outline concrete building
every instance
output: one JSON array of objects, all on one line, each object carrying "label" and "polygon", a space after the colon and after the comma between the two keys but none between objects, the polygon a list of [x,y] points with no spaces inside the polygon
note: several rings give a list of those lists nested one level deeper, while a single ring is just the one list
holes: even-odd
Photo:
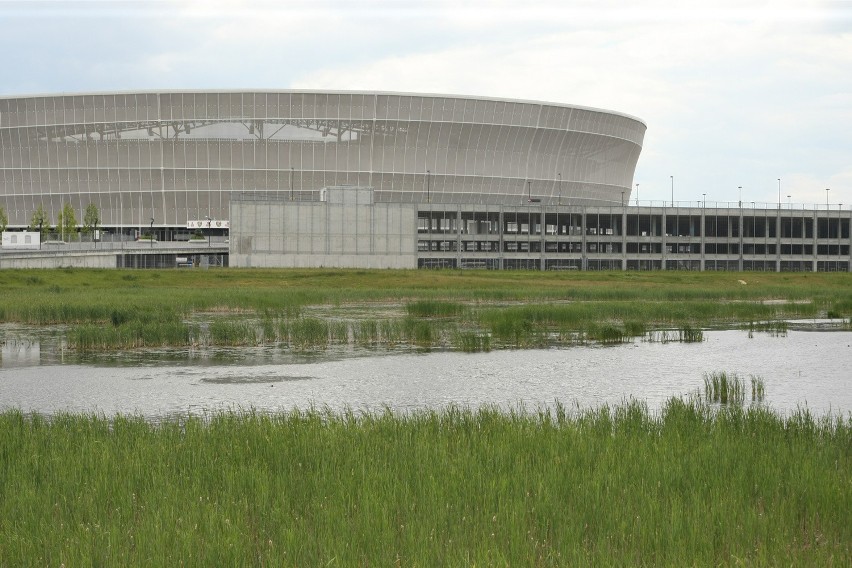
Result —
[{"label": "concrete building", "polygon": [[236,196],[232,203],[231,266],[310,266],[559,270],[705,270],[752,271],[850,271],[850,228],[852,212],[771,208],[641,207],[552,205],[534,202],[511,205],[374,203],[366,188],[334,188],[294,201],[253,194]]}]

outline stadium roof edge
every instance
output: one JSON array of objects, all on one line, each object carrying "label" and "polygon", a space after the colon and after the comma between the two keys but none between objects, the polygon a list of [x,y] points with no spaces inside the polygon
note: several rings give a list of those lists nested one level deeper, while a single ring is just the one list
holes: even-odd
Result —
[{"label": "stadium roof edge", "polygon": [[638,122],[647,128],[647,123],[638,117],[622,112],[581,105],[535,100],[469,95],[384,91],[354,90],[291,89],[214,89],[210,90],[200,89],[152,89],[147,90],[131,90],[109,91],[41,93],[10,95],[0,95],[0,100],[4,100],[49,97],[149,94],[222,94],[260,93],[305,94],[382,95],[416,97],[445,98],[496,101],[567,108],[603,113],[624,117]]}]

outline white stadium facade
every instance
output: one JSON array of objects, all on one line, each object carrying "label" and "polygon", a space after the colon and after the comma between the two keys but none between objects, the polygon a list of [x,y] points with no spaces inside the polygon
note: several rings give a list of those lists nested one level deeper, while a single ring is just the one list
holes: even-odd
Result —
[{"label": "white stadium facade", "polygon": [[188,219],[229,219],[229,195],[236,190],[301,194],[329,186],[353,185],[374,188],[377,201],[467,203],[515,203],[529,194],[555,203],[559,198],[577,203],[617,204],[629,193],[646,126],[628,115],[568,105],[469,97],[371,92],[248,91],[244,92],[164,92],[104,93],[0,98],[0,198],[14,226],[26,226],[39,203],[53,219],[67,201],[79,212],[91,202],[98,206],[104,227],[147,226],[153,217],[155,227],[185,227]]},{"label": "white stadium facade", "polygon": [[[562,269],[850,270],[850,211],[811,210],[737,204],[709,209],[699,202],[629,207],[634,173],[647,127],[641,120],[622,113],[570,105],[479,97],[379,92],[297,91],[150,91],[0,97],[0,204],[9,220],[0,253],[0,266],[92,265],[92,254],[101,255],[98,266],[191,266],[200,253],[188,254],[177,245],[200,227],[221,264],[237,266],[316,266]],[[69,245],[46,261],[9,255],[40,206],[51,224],[69,203],[80,222],[90,204],[99,210],[99,240],[89,252]],[[131,242],[149,231],[155,238],[136,251]]]}]

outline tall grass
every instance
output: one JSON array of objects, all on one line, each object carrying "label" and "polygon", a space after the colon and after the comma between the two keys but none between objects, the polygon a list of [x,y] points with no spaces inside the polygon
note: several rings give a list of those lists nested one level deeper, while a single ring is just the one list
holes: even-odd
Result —
[{"label": "tall grass", "polygon": [[[5,271],[0,274],[0,321],[17,321],[41,325],[66,324],[84,327],[70,334],[69,343],[84,348],[106,349],[163,344],[172,333],[164,329],[157,339],[155,323],[218,319],[246,323],[218,323],[187,340],[179,333],[174,347],[193,342],[215,345],[287,344],[299,349],[325,349],[328,345],[350,343],[365,346],[395,346],[473,348],[468,331],[489,339],[491,347],[525,348],[584,341],[619,343],[638,336],[653,341],[703,341],[703,327],[748,325],[748,330],[784,334],[788,318],[830,314],[845,317],[852,313],[852,290],[847,275],[813,274],[809,275],[773,274],[749,276],[748,288],[737,283],[742,275],[637,273],[556,274],[322,270],[214,271],[200,275],[191,271]],[[343,317],[348,304],[370,305],[373,301],[405,315],[361,320]],[[127,339],[128,327],[145,327],[146,340]]]},{"label": "tall grass", "polygon": [[560,408],[535,412],[453,408],[405,414],[299,411],[270,415],[248,412],[177,418],[153,424],[138,418],[58,415],[50,418],[13,411],[0,413],[0,561],[9,566],[48,565],[406,565],[429,566],[490,565],[848,565],[852,559],[851,419],[815,418],[804,410],[786,418],[765,408],[724,407],[713,411],[699,403],[674,399],[656,416],[639,402],[584,411]]},{"label": "tall grass", "polygon": [[[723,405],[742,406],[749,391],[743,378],[736,374],[731,374],[723,371],[704,374],[704,400],[709,403]],[[765,384],[762,377],[750,376],[750,382],[751,404],[763,403],[765,396]]]}]

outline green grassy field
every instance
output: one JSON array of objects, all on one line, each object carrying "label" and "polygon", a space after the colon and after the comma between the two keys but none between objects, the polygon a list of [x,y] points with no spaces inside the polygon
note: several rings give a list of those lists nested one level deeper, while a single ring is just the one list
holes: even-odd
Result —
[{"label": "green grassy field", "polygon": [[713,408],[698,402],[671,400],[657,417],[637,403],[580,412],[504,413],[491,409],[369,415],[333,414],[314,411],[272,415],[249,413],[172,420],[156,424],[130,417],[57,416],[49,419],[8,410],[0,415],[0,566],[209,566],[218,565],[351,566],[776,565],[848,566],[852,558],[852,419],[816,419],[803,411],[785,419],[765,409]]},{"label": "green grassy field", "polygon": [[[847,274],[803,273],[579,272],[570,273],[459,271],[275,270],[137,271],[68,269],[49,271],[0,271],[0,321],[42,325],[69,324],[69,346],[81,350],[103,350],[157,346],[282,344],[286,347],[314,349],[337,343],[392,345],[403,343],[425,347],[440,346],[466,350],[537,346],[550,342],[619,341],[661,329],[680,330],[679,337],[701,339],[692,330],[709,327],[747,327],[760,330],[769,322],[790,318],[835,317],[850,319],[852,315],[852,276]],[[206,321],[200,327],[189,320],[202,313]],[[353,305],[368,316],[351,317]]]}]

